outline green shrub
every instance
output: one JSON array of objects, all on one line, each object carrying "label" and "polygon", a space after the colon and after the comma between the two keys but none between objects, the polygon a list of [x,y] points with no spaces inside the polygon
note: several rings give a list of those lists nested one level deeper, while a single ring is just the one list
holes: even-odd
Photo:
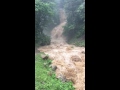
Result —
[{"label": "green shrub", "polygon": [[39,46],[48,45],[50,44],[50,37],[43,34],[42,34],[38,37],[37,38],[37,39],[35,43],[35,46]]},{"label": "green shrub", "polygon": [[[49,66],[51,62],[51,60],[47,59],[49,60],[44,60],[40,57],[40,53],[36,55],[35,58],[35,90],[75,90],[72,84],[72,82],[66,82],[64,83],[57,79],[54,72],[53,71],[52,75],[48,75],[48,74],[51,70],[51,68],[49,68]],[[43,64],[46,63],[45,65]]]}]

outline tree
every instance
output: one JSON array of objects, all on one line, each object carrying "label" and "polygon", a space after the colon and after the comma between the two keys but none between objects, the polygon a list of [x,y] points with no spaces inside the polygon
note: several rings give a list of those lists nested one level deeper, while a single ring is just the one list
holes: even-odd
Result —
[{"label": "tree", "polygon": [[[51,43],[50,42],[50,38],[48,36],[44,35],[43,31],[46,26],[47,26],[49,22],[53,22],[52,24],[56,23],[55,22],[56,21],[52,18],[57,16],[55,15],[57,15],[55,11],[56,11],[56,10],[55,6],[56,8],[55,1],[53,0],[35,0],[35,44],[43,45]],[[57,20],[56,22],[58,22]]]},{"label": "tree", "polygon": [[70,39],[75,37],[76,38],[81,38],[79,37],[84,36],[85,32],[85,4],[84,0],[65,0],[65,5],[64,5],[67,16],[67,23],[65,27],[64,26],[65,31],[64,34],[67,34],[68,38],[69,41]]}]

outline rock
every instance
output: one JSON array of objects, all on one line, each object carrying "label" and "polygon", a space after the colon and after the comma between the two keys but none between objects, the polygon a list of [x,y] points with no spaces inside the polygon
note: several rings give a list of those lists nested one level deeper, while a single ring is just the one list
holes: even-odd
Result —
[{"label": "rock", "polygon": [[49,65],[50,69],[51,67],[54,72],[57,68],[57,66],[55,65],[51,65],[53,64]]},{"label": "rock", "polygon": [[46,59],[48,59],[48,56],[44,54],[41,54],[41,58],[45,60]]},{"label": "rock", "polygon": [[52,69],[54,72],[57,68],[57,66],[53,65],[52,64]]},{"label": "rock", "polygon": [[49,65],[50,68],[52,68],[52,65]]},{"label": "rock", "polygon": [[63,82],[66,82],[67,80],[65,76],[63,75],[61,75],[57,78]]},{"label": "rock", "polygon": [[72,61],[79,62],[80,61],[81,62],[82,61],[80,57],[79,59],[79,57],[75,55],[76,56],[73,56],[71,57]]},{"label": "rock", "polygon": [[80,52],[84,54],[85,54],[85,51]]},{"label": "rock", "polygon": [[69,82],[71,81],[74,85],[76,82],[76,81],[73,77],[71,78],[67,78],[66,81]]}]

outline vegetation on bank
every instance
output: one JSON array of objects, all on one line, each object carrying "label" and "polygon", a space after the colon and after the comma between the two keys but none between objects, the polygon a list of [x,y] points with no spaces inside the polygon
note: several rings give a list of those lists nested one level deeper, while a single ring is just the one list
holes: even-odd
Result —
[{"label": "vegetation on bank", "polygon": [[77,46],[84,47],[85,47],[85,40],[83,39],[84,40],[79,40],[76,38],[72,39],[67,43],[70,44]]},{"label": "vegetation on bank", "polygon": [[83,0],[61,0],[64,1],[64,6],[66,13],[67,19],[67,23],[64,27],[64,35],[67,36],[67,41],[70,42],[74,43],[75,42],[77,46],[82,46],[80,45],[84,46],[85,45],[84,41],[85,39],[84,37],[82,41],[81,42],[79,38],[81,38],[85,36],[85,1]]},{"label": "vegetation on bank", "polygon": [[[40,53],[36,55],[35,58],[35,90],[75,90],[72,84],[72,82],[62,82],[58,79],[56,77],[54,72],[52,72],[51,68],[48,66],[51,64],[51,60],[50,59],[44,60],[42,59]],[[51,72],[53,73],[50,73]]]}]

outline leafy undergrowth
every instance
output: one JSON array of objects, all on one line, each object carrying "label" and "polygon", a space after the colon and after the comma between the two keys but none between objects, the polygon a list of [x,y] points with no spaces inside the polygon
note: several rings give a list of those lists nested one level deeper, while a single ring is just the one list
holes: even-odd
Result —
[{"label": "leafy undergrowth", "polygon": [[73,39],[67,43],[72,44],[76,46],[85,47],[85,40],[81,40]]},{"label": "leafy undergrowth", "polygon": [[35,90],[75,90],[72,84],[72,82],[62,82],[58,79],[56,77],[54,72],[51,73],[53,74],[48,73],[52,71],[50,67],[49,69],[49,65],[51,64],[51,60],[47,59],[48,60],[43,60],[40,55],[40,53],[36,55],[35,58]]}]

